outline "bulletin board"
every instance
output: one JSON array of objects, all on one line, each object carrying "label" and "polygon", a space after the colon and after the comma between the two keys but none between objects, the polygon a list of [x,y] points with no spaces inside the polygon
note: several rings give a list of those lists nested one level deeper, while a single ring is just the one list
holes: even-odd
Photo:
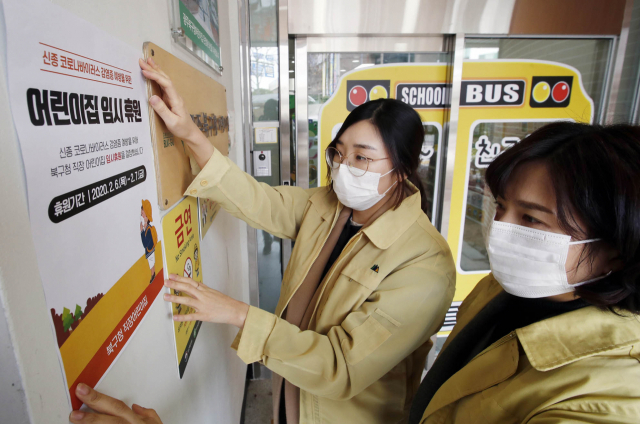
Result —
[{"label": "bulletin board", "polygon": [[[216,81],[152,43],[148,42],[144,45],[144,58],[151,57],[171,79],[177,91],[181,95],[192,118],[214,147],[224,154],[228,155],[229,136],[228,138],[229,122],[226,101],[226,89]],[[152,142],[155,154],[155,168],[157,177],[159,206],[161,210],[166,210],[179,201],[199,170],[194,160],[190,159],[190,153],[185,143],[171,133],[153,109],[149,108]],[[162,94],[158,84],[147,79],[147,92],[149,97]]]}]

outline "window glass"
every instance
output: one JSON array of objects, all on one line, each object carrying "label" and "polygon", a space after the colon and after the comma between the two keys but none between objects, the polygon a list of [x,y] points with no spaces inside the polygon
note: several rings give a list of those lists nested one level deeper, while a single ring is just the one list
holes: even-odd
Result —
[{"label": "window glass", "polygon": [[610,39],[522,39],[516,38],[500,39],[483,38],[479,39],[465,39],[464,60],[515,59],[531,59],[557,62],[572,66],[582,74],[582,82],[586,91],[594,102],[595,118],[599,116],[598,112],[602,106],[602,97],[609,53],[611,43]]}]

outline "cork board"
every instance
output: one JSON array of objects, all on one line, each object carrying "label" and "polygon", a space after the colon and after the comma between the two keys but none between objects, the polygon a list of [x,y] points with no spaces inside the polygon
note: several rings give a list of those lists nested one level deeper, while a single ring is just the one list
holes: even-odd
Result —
[{"label": "cork board", "polygon": [[[229,126],[225,87],[209,76],[197,70],[151,42],[146,42],[144,46],[144,58],[151,57],[171,79],[176,89],[184,99],[185,105],[192,118],[214,147],[228,156],[228,130]],[[166,210],[179,201],[199,170],[195,161],[190,160],[190,152],[183,141],[169,132],[161,118],[149,107],[151,134],[155,157],[155,167],[158,191],[159,206],[161,210]],[[155,82],[147,80],[147,93],[150,98],[153,94],[161,96],[161,90]]]}]

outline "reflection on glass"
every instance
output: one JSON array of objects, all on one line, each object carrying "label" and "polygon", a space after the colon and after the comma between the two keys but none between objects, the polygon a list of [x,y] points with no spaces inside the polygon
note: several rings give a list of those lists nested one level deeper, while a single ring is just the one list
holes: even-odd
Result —
[{"label": "reflection on glass", "polygon": [[[296,185],[297,166],[296,157],[297,149],[295,127],[296,123],[295,104],[295,42],[294,38],[289,38],[289,105],[290,139],[290,165],[291,173],[290,171],[291,185]],[[310,187],[314,187],[311,183],[312,179],[310,177]]]},{"label": "reflection on glass", "polygon": [[277,47],[251,47],[251,85],[253,116],[253,121],[277,121],[279,117],[278,114],[278,93],[279,89],[278,72],[278,52]]},{"label": "reflection on glass", "polygon": [[530,59],[558,62],[574,67],[581,73],[583,86],[588,94],[594,101],[594,117],[598,117],[598,112],[602,106],[602,97],[608,58],[611,41],[607,39],[556,39],[552,38],[540,39],[512,38],[494,39],[485,38],[481,39],[465,39],[464,60],[519,59],[525,60]]},{"label": "reflection on glass", "polygon": [[[251,89],[254,121],[278,120],[278,95],[279,73],[278,64],[276,0],[249,1],[250,27],[250,33]],[[267,104],[270,100],[274,101]]]},{"label": "reflection on glass", "polygon": [[272,313],[274,313],[279,299],[282,277],[281,263],[280,259],[281,255],[281,240],[265,231],[258,229],[257,234],[258,251],[257,251],[259,275],[259,304],[260,308]]},{"label": "reflection on glass", "polygon": [[435,201],[437,197],[438,180],[439,154],[438,150],[440,142],[441,133],[437,125],[430,124],[423,124],[425,135],[422,149],[420,157],[421,162],[418,168],[418,174],[425,189],[428,207],[428,216],[431,221],[433,218],[434,208],[436,205]]},{"label": "reflection on glass", "polygon": [[485,122],[477,124],[473,131],[473,135],[467,185],[466,208],[463,225],[463,236],[460,260],[460,267],[463,271],[472,272],[489,272],[489,262],[485,244],[490,224],[495,214],[495,202],[485,182],[485,172],[490,163],[500,154],[517,143],[535,130],[543,126],[547,122]]}]

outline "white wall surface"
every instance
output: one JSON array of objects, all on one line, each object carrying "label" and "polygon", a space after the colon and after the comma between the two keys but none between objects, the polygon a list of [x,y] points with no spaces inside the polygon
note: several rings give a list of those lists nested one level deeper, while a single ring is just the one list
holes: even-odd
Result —
[{"label": "white wall surface", "polygon": [[[57,350],[42,287],[29,225],[24,173],[19,146],[9,107],[6,76],[6,41],[4,15],[0,15],[0,376],[0,424],[41,423],[67,423],[69,411]],[[169,308],[158,296],[129,344],[98,387],[101,391],[157,410],[165,423],[238,423],[243,397],[246,367],[229,347],[236,333],[233,328],[221,325],[203,324],[183,379],[178,378]],[[219,0],[221,58],[225,71],[221,77],[171,41],[170,32],[170,8],[168,0],[53,0],[59,5],[139,50],[145,41],[151,41],[220,82],[227,88],[227,106],[234,114],[236,132],[229,156],[242,167],[244,162],[241,115],[238,9],[237,0]],[[221,211],[201,244],[204,283],[243,301],[249,301],[246,224]]]}]

